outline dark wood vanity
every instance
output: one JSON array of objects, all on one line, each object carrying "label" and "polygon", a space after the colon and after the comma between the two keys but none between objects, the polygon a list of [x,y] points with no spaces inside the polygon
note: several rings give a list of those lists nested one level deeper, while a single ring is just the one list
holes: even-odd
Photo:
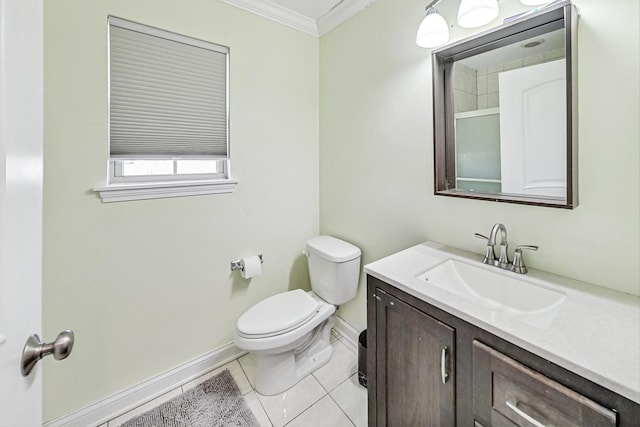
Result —
[{"label": "dark wood vanity", "polygon": [[367,326],[368,420],[369,426],[544,426],[640,426],[640,404],[633,401],[515,345],[372,276],[367,275]]}]

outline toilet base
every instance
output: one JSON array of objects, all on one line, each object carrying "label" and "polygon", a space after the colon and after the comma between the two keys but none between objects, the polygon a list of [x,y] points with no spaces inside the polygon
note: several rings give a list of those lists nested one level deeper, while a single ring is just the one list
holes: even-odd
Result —
[{"label": "toilet base", "polygon": [[335,321],[335,313],[313,331],[309,341],[302,343],[301,347],[280,353],[274,354],[263,352],[256,352],[257,367],[256,372],[256,391],[263,395],[277,395],[287,390],[313,372],[328,363],[331,358],[333,351],[330,341],[330,333]]}]

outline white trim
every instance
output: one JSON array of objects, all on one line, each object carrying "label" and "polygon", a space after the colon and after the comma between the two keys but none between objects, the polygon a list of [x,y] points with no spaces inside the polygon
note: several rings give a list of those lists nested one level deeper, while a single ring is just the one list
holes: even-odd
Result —
[{"label": "white trim", "polygon": [[500,110],[499,106],[494,108],[482,109],[463,112],[455,113],[454,117],[457,121],[457,119],[461,119],[477,117],[481,117],[489,115],[500,114]]},{"label": "white trim", "polygon": [[499,184],[502,183],[500,179],[470,178],[460,177],[456,177],[456,181],[471,182],[476,182],[495,183]]},{"label": "white trim", "polygon": [[228,344],[220,348],[141,383],[130,388],[63,417],[45,423],[43,427],[83,427],[100,425],[163,394],[204,374],[244,355],[246,352],[239,349],[232,344]]},{"label": "white trim", "polygon": [[336,315],[336,321],[333,328],[344,338],[341,342],[351,347],[351,350],[357,353],[357,348],[358,338],[361,331],[357,329],[352,325],[340,317]]},{"label": "white trim", "polygon": [[[43,427],[84,427],[101,425],[172,390],[246,354],[247,352],[239,349],[232,342],[226,345],[138,384],[114,395],[96,402],[84,408],[43,424]],[[360,331],[337,315],[334,329],[344,338],[340,341],[357,354],[357,342]]]},{"label": "white trim", "polygon": [[207,180],[195,181],[167,182],[124,184],[112,184],[105,186],[94,187],[93,191],[98,192],[104,203],[126,201],[151,199],[203,195],[211,194],[232,193],[237,185],[237,180],[230,179],[228,180]]},{"label": "white trim", "polygon": [[321,37],[352,17],[377,0],[343,0],[338,5],[316,20],[298,13],[273,2],[269,0],[221,0],[226,3],[303,32],[316,37]]},{"label": "white trim", "polygon": [[344,0],[336,7],[317,20],[317,29],[319,36],[323,36],[332,30],[348,20],[375,2],[377,0]]},{"label": "white trim", "polygon": [[319,37],[315,20],[272,2],[268,0],[221,0],[224,2],[239,8],[298,30],[316,37]]}]

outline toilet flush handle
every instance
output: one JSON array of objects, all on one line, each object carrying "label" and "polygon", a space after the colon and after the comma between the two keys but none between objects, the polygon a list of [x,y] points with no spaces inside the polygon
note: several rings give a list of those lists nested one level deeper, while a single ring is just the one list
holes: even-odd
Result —
[{"label": "toilet flush handle", "polygon": [[309,258],[310,254],[305,250],[303,250],[302,253],[305,257]]}]

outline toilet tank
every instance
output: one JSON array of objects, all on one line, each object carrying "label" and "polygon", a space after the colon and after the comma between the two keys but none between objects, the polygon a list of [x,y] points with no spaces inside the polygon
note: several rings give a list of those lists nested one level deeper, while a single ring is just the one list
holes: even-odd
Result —
[{"label": "toilet tank", "polygon": [[310,280],[313,292],[328,303],[336,305],[344,304],[355,297],[359,281],[361,252],[359,248],[349,243],[331,236],[317,236],[307,242],[306,249],[308,260]]}]

